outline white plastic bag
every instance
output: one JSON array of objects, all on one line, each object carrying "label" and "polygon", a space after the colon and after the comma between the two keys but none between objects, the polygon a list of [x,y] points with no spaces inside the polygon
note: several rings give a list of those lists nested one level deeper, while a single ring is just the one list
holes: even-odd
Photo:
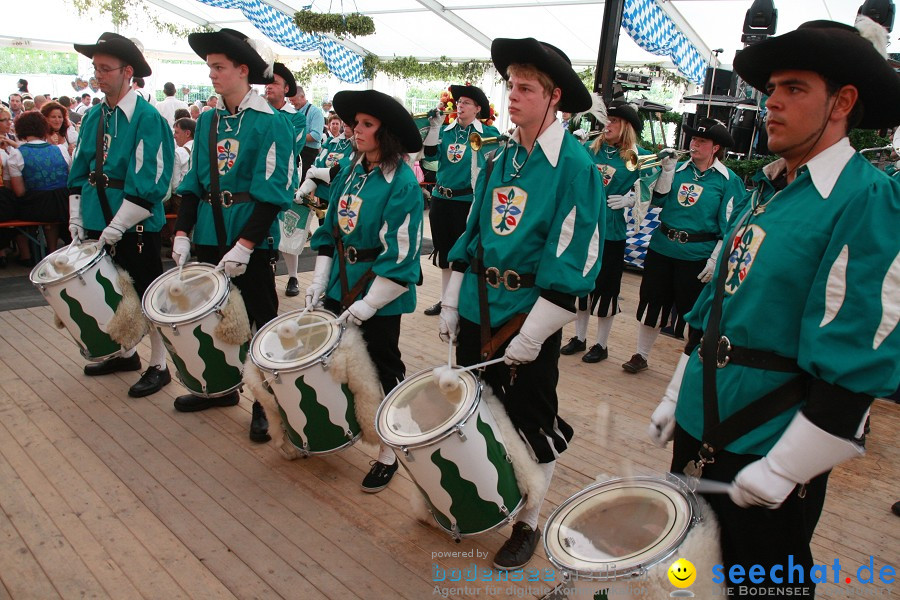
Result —
[{"label": "white plastic bag", "polygon": [[292,208],[280,213],[279,218],[280,239],[278,248],[281,252],[299,256],[306,244],[309,233],[309,223],[312,212],[307,209],[300,209],[299,213]]}]

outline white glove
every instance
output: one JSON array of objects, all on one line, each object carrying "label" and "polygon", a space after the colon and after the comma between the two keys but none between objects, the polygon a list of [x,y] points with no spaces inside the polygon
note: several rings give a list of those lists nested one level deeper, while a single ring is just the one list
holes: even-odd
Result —
[{"label": "white glove", "polygon": [[835,436],[821,429],[807,419],[802,413],[798,412],[784,433],[765,457],[749,464],[737,473],[729,493],[731,500],[740,507],[761,506],[775,509],[784,502],[796,486],[807,482],[844,461],[864,454],[864,449],[851,440]]},{"label": "white glove", "polygon": [[327,167],[312,167],[306,172],[305,180],[316,179],[325,183],[331,183],[331,169]]},{"label": "white glove", "polygon": [[125,199],[119,209],[113,217],[110,223],[102,232],[99,238],[99,241],[108,245],[115,245],[120,241],[125,231],[151,216],[151,211]]},{"label": "white glove", "polygon": [[80,210],[81,194],[71,194],[69,197],[69,231],[74,244],[78,244],[85,239],[85,233]]},{"label": "white glove", "polygon": [[665,194],[671,191],[675,168],[677,164],[676,151],[670,148],[666,148],[659,152],[660,163],[662,170],[654,185],[654,190],[656,193]]},{"label": "white glove", "polygon": [[610,209],[616,210],[633,207],[636,201],[633,190],[624,195],[607,195],[607,203]]},{"label": "white glove", "polygon": [[332,268],[333,258],[325,255],[319,255],[316,259],[312,283],[306,289],[306,305],[314,307],[319,305],[326,291]]},{"label": "white glove", "polygon": [[172,249],[172,258],[177,266],[181,267],[187,262],[191,254],[191,244],[190,239],[186,236],[175,236],[173,240]]},{"label": "white glove", "polygon": [[366,294],[362,299],[355,302],[340,316],[340,320],[351,322],[358,326],[372,317],[382,308],[409,290],[408,286],[399,284],[387,278],[376,276]]},{"label": "white glove", "polygon": [[587,137],[587,132],[583,129],[579,128],[572,132],[574,136],[580,140],[582,142],[586,141]]},{"label": "white glove", "polygon": [[447,286],[442,295],[439,329],[439,336],[444,342],[455,341],[457,337],[459,329],[459,320],[458,305],[460,290],[464,277],[464,273],[452,270]]},{"label": "white glove", "polygon": [[222,267],[226,275],[230,277],[237,277],[245,273],[248,264],[254,248],[245,247],[241,242],[236,242],[233,248],[223,256],[218,265]]},{"label": "white glove", "polygon": [[294,196],[294,202],[299,205],[305,205],[307,198],[310,198],[315,192],[318,186],[316,182],[309,178],[307,178],[300,186]]},{"label": "white glove", "polygon": [[436,109],[429,112],[429,129],[423,141],[423,146],[435,146],[439,143],[440,129],[445,117]]},{"label": "white glove", "polygon": [[710,281],[716,268],[717,258],[721,249],[722,244],[722,240],[718,240],[716,246],[708,259],[705,267],[700,272],[697,277],[702,283],[706,283]]},{"label": "white glove", "polygon": [[676,368],[660,403],[651,415],[648,435],[653,443],[660,447],[665,447],[673,437],[675,425],[675,413],[678,396],[689,355],[682,353]]},{"label": "white glove", "polygon": [[507,365],[528,363],[534,361],[537,357],[545,340],[575,318],[575,314],[551,302],[540,296],[529,313],[519,332],[511,341],[507,347],[504,356]]}]

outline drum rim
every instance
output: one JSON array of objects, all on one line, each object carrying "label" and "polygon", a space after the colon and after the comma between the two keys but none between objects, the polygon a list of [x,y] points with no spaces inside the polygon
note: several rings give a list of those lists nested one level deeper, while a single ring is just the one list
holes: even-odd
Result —
[{"label": "drum rim", "polygon": [[73,269],[72,272],[52,281],[44,281],[35,279],[37,273],[44,264],[49,262],[51,257],[67,248],[71,247],[71,243],[44,257],[44,258],[35,265],[28,276],[32,284],[38,287],[55,286],[68,281],[83,274],[87,270],[92,267],[102,259],[102,257],[109,254],[105,247],[101,247],[99,252],[96,253],[94,257],[79,269]]},{"label": "drum rim", "polygon": [[[573,575],[579,580],[600,581],[614,581],[640,575],[673,555],[684,542],[688,535],[699,519],[699,507],[696,496],[685,484],[682,480],[667,473],[665,478],[650,476],[619,477],[592,484],[568,498],[556,508],[546,520],[542,537],[545,554],[549,562],[559,571]],[[599,575],[594,571],[578,569],[566,564],[551,552],[548,535],[551,525],[559,519],[561,513],[567,511],[572,502],[599,488],[630,482],[636,482],[664,484],[683,496],[689,508],[685,529],[658,554],[650,557],[648,561],[643,561],[631,568],[612,571],[606,571],[604,575]]]},{"label": "drum rim", "polygon": [[[220,309],[227,301],[231,292],[232,286],[231,279],[227,276],[223,276],[225,283],[225,292],[220,300],[203,313],[185,320],[173,321],[162,321],[155,319],[150,315],[145,303],[153,296],[149,293],[153,289],[159,281],[170,274],[176,268],[165,272],[152,281],[147,288],[141,301],[141,306],[142,312],[147,320],[153,324],[159,326],[178,327],[195,323],[204,319],[214,312]],[[197,261],[186,263],[184,267],[200,265],[209,267],[214,270],[216,266],[211,264]]]},{"label": "drum rim", "polygon": [[[261,370],[271,374],[291,373],[308,368],[313,365],[327,360],[339,347],[347,326],[341,322],[338,327],[337,337],[333,345],[321,354],[297,365],[281,368],[274,368],[260,364],[255,355],[254,349],[263,332],[268,332],[275,324],[295,313],[301,313],[306,309],[296,309],[279,315],[256,332],[250,342],[248,354],[253,364]],[[324,308],[320,307],[307,312],[307,314],[326,313],[332,320],[338,316]]]},{"label": "drum rim", "polygon": [[389,402],[396,394],[404,382],[412,380],[426,373],[432,373],[435,367],[421,370],[406,378],[394,387],[378,407],[375,418],[375,425],[376,433],[384,444],[393,448],[403,450],[408,450],[424,448],[435,444],[454,434],[459,426],[466,424],[477,411],[482,399],[484,383],[481,379],[470,372],[465,372],[471,375],[475,381],[475,391],[474,398],[469,407],[462,411],[462,416],[450,425],[449,421],[445,424],[447,429],[426,440],[412,443],[400,443],[387,440],[381,432],[382,415],[387,409]]}]

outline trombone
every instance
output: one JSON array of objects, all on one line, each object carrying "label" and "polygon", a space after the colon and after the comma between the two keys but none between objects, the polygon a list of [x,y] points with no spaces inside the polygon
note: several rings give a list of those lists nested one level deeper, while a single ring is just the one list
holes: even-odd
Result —
[{"label": "trombone", "polygon": [[870,152],[879,152],[884,151],[893,150],[893,145],[884,145],[886,146],[879,147],[865,148],[859,151],[859,154]]},{"label": "trombone", "polygon": [[[632,150],[626,151],[627,157],[625,161],[626,170],[633,171],[658,167],[662,164],[658,154],[644,155],[639,157],[637,153]],[[675,151],[676,159],[692,152],[689,150]]]},{"label": "trombone", "polygon": [[495,144],[504,144],[508,141],[508,136],[504,134],[497,136],[484,138],[476,132],[473,132],[469,135],[468,140],[469,144],[474,151],[479,151],[484,146]]},{"label": "trombone", "polygon": [[[432,111],[427,112],[412,114],[411,116],[413,120],[429,117],[429,113]],[[452,111],[438,111],[438,115],[446,115],[451,114]]]}]

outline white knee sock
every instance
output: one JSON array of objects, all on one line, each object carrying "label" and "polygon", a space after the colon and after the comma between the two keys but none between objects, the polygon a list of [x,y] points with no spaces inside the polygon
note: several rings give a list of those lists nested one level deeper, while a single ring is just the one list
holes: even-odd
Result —
[{"label": "white knee sock", "polygon": [[288,273],[289,277],[297,277],[298,273],[298,255],[288,254],[290,253],[283,252],[282,254]]},{"label": "white knee sock", "polygon": [[613,323],[614,316],[609,316],[607,317],[598,317],[598,325],[597,344],[604,348],[608,348],[608,342]]},{"label": "white knee sock", "polygon": [[650,327],[640,322],[638,326],[637,343],[637,352],[643,356],[645,360],[649,358],[650,351],[655,341],[659,335],[661,329],[654,327]]},{"label": "white knee sock", "polygon": [[162,370],[166,370],[166,351],[161,334],[154,328],[152,328],[149,335],[151,344],[151,356],[149,362],[149,366],[155,366]]},{"label": "white knee sock", "polygon": [[396,460],[396,456],[393,449],[383,444],[381,444],[378,458],[377,461],[387,465],[392,465]]},{"label": "white knee sock", "polygon": [[452,269],[449,268],[441,270],[442,283],[441,288],[442,296],[448,285],[452,273]]},{"label": "white knee sock", "polygon": [[123,352],[121,356],[123,358],[129,358],[134,355],[136,351],[136,347]]},{"label": "white knee sock", "polygon": [[528,499],[528,506],[520,511],[516,518],[517,521],[521,521],[526,523],[533,529],[537,529],[537,525],[540,513],[540,509],[550,485],[556,463],[556,461],[546,463],[538,463],[538,467],[544,475],[544,484],[541,489],[535,490],[531,490],[531,495]]},{"label": "white knee sock", "polygon": [[586,338],[590,314],[588,310],[581,311],[579,308],[576,312],[575,327],[575,334],[578,339],[584,341]]}]

